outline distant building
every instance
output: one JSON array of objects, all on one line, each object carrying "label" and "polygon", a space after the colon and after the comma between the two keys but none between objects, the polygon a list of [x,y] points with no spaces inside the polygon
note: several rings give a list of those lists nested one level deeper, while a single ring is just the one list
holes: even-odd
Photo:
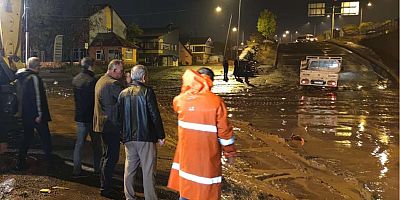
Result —
[{"label": "distant building", "polygon": [[92,42],[89,49],[89,53],[90,57],[94,58],[98,62],[103,62],[106,64],[114,59],[120,59],[124,61],[124,64],[132,64],[132,65],[137,63],[137,46],[134,44],[125,40],[116,34],[112,32],[108,33],[98,33]]},{"label": "distant building", "polygon": [[142,35],[138,37],[140,49],[139,50],[139,63],[152,66],[178,66],[179,60],[179,30],[170,25],[164,28],[144,28]]},{"label": "distant building", "polygon": [[209,57],[209,61],[207,61],[211,64],[216,64],[220,63],[220,65],[223,61],[223,55],[213,55]]},{"label": "distant building", "polygon": [[191,52],[192,51],[189,51],[180,41],[179,43],[179,61],[180,65],[192,65],[193,63],[193,56]]},{"label": "distant building", "polygon": [[130,42],[126,40],[126,25],[116,11],[109,5],[102,5],[104,6],[99,6],[95,9],[95,13],[89,17],[89,55],[94,58],[98,62],[102,62],[107,63],[113,59],[119,59],[123,60],[127,64],[137,64],[137,46]]},{"label": "distant building", "polygon": [[184,45],[186,48],[190,50],[193,56],[193,62],[199,64],[205,64],[209,62],[209,58],[212,54],[213,42],[211,38],[209,37],[201,37],[197,38],[182,38],[181,41]]}]

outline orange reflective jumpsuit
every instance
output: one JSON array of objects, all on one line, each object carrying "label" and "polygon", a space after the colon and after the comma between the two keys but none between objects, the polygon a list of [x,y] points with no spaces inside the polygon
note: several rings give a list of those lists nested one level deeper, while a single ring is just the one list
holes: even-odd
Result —
[{"label": "orange reflective jumpsuit", "polygon": [[227,158],[235,155],[234,140],[232,126],[228,123],[226,106],[221,98],[211,92],[212,82],[210,78],[206,75],[202,75],[192,70],[187,70],[183,76],[183,82],[180,95],[176,96],[173,101],[174,110],[178,113],[178,135],[179,139],[168,183],[168,187],[180,192],[180,196],[192,200],[209,200],[220,199],[221,193],[222,170],[221,163],[222,151]]}]

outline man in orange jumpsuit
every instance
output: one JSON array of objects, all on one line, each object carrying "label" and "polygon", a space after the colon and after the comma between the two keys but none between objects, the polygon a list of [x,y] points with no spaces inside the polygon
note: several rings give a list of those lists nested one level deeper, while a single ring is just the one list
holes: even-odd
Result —
[{"label": "man in orange jumpsuit", "polygon": [[225,158],[232,160],[236,155],[234,144],[233,130],[227,119],[227,109],[222,99],[210,91],[213,84],[214,75],[213,71],[207,68],[202,68],[197,71],[187,70],[183,76],[183,82],[180,95],[176,96],[173,101],[174,110],[178,113],[178,135],[179,139],[169,179],[168,187],[180,192],[180,199],[201,200],[213,200],[220,199],[221,193],[222,169],[221,157],[222,151]]}]

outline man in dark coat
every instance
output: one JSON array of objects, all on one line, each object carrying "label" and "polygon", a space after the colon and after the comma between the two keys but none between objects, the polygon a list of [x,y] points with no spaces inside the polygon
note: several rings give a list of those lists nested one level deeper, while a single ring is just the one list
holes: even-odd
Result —
[{"label": "man in dark coat", "polygon": [[48,162],[51,162],[52,145],[50,132],[49,131],[48,123],[51,119],[49,111],[45,88],[42,80],[39,76],[40,62],[37,57],[32,57],[27,60],[26,69],[18,72],[17,74],[18,84],[20,84],[21,104],[21,113],[24,131],[22,143],[19,150],[19,155],[17,165],[17,170],[22,170],[26,169],[26,159],[29,146],[33,139],[34,129],[36,129],[42,141],[42,147]]},{"label": "man in dark coat", "polygon": [[224,57],[223,64],[224,76],[224,80],[226,83],[229,79],[228,78],[228,74],[229,66],[228,62]]},{"label": "man in dark coat", "polygon": [[132,84],[121,92],[118,99],[118,121],[122,123],[122,141],[125,146],[126,157],[124,179],[124,190],[126,199],[135,199],[134,182],[137,169],[140,163],[141,164],[143,175],[143,186],[145,199],[157,199],[155,188],[156,163],[157,159],[156,154],[156,142],[163,146],[165,136],[162,121],[158,107],[156,96],[152,88],[146,85],[148,78],[148,72],[145,66],[141,65],[136,65],[131,69]]},{"label": "man in dark coat", "polygon": [[101,154],[101,144],[100,135],[93,132],[93,122],[94,98],[96,80],[94,77],[94,73],[92,68],[93,64],[93,60],[89,57],[86,57],[81,60],[81,65],[83,69],[80,73],[75,76],[72,81],[74,95],[75,107],[75,119],[77,126],[77,139],[75,144],[73,160],[74,162],[73,176],[79,176],[81,173],[81,154],[82,148],[86,140],[88,133],[91,138],[92,147],[93,151],[93,167],[95,173],[99,173],[100,162]]},{"label": "man in dark coat", "polygon": [[118,97],[123,88],[123,84],[121,80],[123,76],[123,64],[121,60],[117,60],[115,59],[110,62],[108,66],[108,71],[97,82],[95,88],[94,117],[93,115],[93,130],[101,134],[103,153],[100,164],[101,195],[107,197],[112,197],[114,193],[111,188],[112,175],[116,164],[119,158],[120,139],[119,126],[117,120],[117,103]]}]

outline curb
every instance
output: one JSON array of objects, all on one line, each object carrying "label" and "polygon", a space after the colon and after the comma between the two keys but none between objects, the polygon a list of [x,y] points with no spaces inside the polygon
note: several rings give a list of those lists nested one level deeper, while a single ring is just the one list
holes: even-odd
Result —
[{"label": "curb", "polygon": [[[346,49],[353,52],[362,58],[368,61],[374,65],[373,68],[377,73],[381,73],[382,69],[388,74],[391,76],[392,80],[396,81],[398,85],[399,81],[399,75],[397,74],[391,69],[387,66],[381,62],[375,59],[371,58],[367,56],[355,49],[339,43],[332,41],[326,41],[326,42]],[[378,67],[375,67],[376,66]]]}]

